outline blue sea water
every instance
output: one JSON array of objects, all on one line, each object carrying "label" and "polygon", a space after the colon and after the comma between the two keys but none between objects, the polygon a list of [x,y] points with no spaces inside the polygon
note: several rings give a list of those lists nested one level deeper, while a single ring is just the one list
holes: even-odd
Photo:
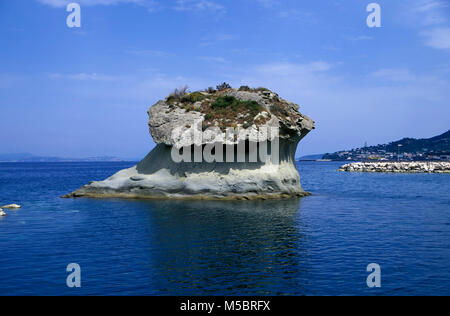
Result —
[{"label": "blue sea water", "polygon": [[[0,219],[0,295],[386,295],[450,295],[450,176],[435,174],[355,174],[337,172],[338,163],[300,162],[298,166],[304,188],[314,194],[310,197],[277,201],[241,202],[211,202],[63,199],[59,197],[92,180],[101,180],[133,163],[0,163],[0,204],[19,203],[24,207],[17,211],[7,211],[7,216]],[[66,287],[66,267],[70,262],[81,265],[82,288]],[[370,262],[381,265],[381,288],[371,289],[366,286],[367,266]]]}]

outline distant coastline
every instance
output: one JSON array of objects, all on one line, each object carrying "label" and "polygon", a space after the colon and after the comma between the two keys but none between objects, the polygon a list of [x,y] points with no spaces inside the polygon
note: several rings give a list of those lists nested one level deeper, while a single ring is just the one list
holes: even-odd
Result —
[{"label": "distant coastline", "polygon": [[423,161],[450,161],[450,130],[442,134],[431,138],[425,139],[404,138],[398,141],[375,146],[371,146],[365,145],[364,147],[350,150],[336,152],[331,154],[329,153],[325,154],[322,159],[337,161]]},{"label": "distant coastline", "polygon": [[450,130],[445,133],[428,139],[422,139],[404,138],[401,140],[385,144],[374,146],[365,145],[364,147],[355,149],[339,151],[334,153],[330,153],[313,155],[309,155],[297,158],[296,161],[316,161],[325,162],[329,161],[352,162],[394,162],[403,161],[407,162],[434,161],[438,162],[443,161],[450,161]]},{"label": "distant coastline", "polygon": [[60,157],[52,156],[36,156],[32,154],[24,153],[17,154],[0,154],[0,163],[9,163],[13,162],[18,163],[26,163],[49,162],[55,163],[60,162],[60,163],[64,162],[128,162],[137,161],[137,159],[128,159],[112,156],[101,156],[81,158]]}]

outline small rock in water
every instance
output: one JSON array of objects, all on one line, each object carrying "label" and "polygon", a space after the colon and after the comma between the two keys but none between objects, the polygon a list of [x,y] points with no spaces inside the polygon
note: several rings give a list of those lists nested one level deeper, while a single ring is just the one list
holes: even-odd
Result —
[{"label": "small rock in water", "polygon": [[6,216],[6,214],[1,208],[0,210],[0,217],[5,216]]},{"label": "small rock in water", "polygon": [[17,209],[21,208],[21,206],[17,204],[8,204],[10,205],[6,205],[1,207],[0,208],[5,209]]}]

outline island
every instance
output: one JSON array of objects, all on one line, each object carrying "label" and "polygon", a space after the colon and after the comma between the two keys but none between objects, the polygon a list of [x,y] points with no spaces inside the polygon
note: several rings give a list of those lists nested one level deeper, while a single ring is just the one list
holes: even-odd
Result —
[{"label": "island", "polygon": [[94,181],[63,197],[66,198],[88,197],[93,198],[194,199],[246,200],[298,197],[309,195],[301,186],[299,173],[295,165],[295,154],[298,144],[314,127],[314,121],[299,112],[297,104],[283,99],[276,93],[264,88],[251,88],[245,85],[235,90],[225,83],[213,88],[209,88],[203,91],[187,92],[187,88],[177,89],[169,96],[150,107],[148,124],[150,133],[157,146],[141,161],[134,167],[120,171],[104,181]]}]

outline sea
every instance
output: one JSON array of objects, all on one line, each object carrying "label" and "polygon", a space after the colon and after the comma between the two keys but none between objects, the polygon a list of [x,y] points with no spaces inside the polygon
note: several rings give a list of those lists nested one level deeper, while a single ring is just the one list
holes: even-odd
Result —
[{"label": "sea", "polygon": [[[93,180],[103,180],[117,171],[132,166],[132,162],[103,162],[99,163],[0,163],[0,205],[14,203],[22,205],[20,210],[6,210],[7,216],[0,218],[0,295],[213,295],[264,295],[450,295],[450,174],[383,174],[338,172],[339,162],[297,162],[304,189],[312,193],[309,197],[280,200],[239,202],[95,199],[64,199],[60,197]],[[79,287],[69,287],[74,285],[72,272],[76,272]]]}]

